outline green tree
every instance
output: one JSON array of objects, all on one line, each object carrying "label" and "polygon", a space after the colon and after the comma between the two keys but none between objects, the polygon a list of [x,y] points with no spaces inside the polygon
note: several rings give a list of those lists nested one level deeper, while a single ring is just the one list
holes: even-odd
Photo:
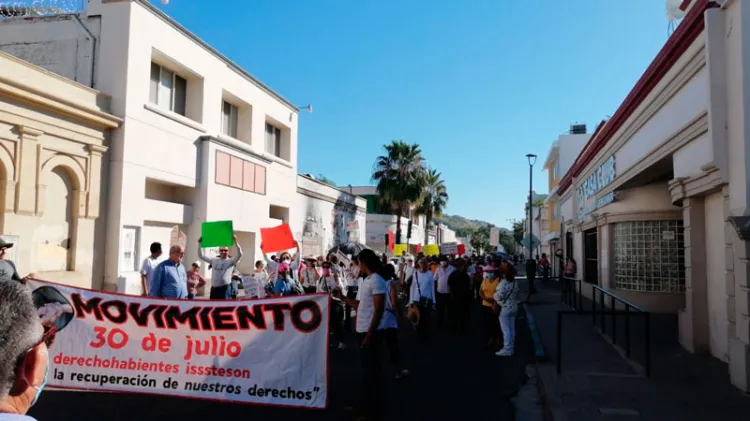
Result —
[{"label": "green tree", "polygon": [[513,238],[517,244],[521,244],[522,241],[524,236],[524,232],[525,220],[521,220],[523,221],[517,221],[513,223]]},{"label": "green tree", "polygon": [[[433,169],[426,169],[421,175],[423,178],[422,182],[424,186],[420,200],[416,210],[418,214],[425,215],[425,227],[429,227],[434,218],[439,218],[447,205],[449,198],[446,187],[440,173]],[[425,228],[425,235],[424,244],[428,244],[428,230]]]},{"label": "green tree", "polygon": [[385,154],[378,157],[375,162],[371,179],[376,182],[378,194],[382,203],[390,207],[392,214],[398,216],[395,242],[401,244],[402,231],[400,216],[406,214],[412,204],[417,204],[421,196],[425,178],[423,174],[424,170],[422,152],[418,144],[410,144],[402,140],[395,140],[388,144],[384,145]]}]

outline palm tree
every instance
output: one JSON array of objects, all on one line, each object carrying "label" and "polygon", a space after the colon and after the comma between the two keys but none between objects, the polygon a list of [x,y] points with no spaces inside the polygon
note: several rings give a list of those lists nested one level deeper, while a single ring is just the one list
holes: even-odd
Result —
[{"label": "palm tree", "polygon": [[395,140],[384,146],[385,154],[376,158],[371,179],[377,183],[377,190],[382,203],[389,206],[393,214],[397,216],[396,236],[395,240],[397,244],[401,244],[401,229],[400,216],[406,213],[412,204],[418,201],[421,196],[425,178],[421,176],[424,171],[422,152],[419,145],[406,143],[402,140]]},{"label": "palm tree", "polygon": [[444,181],[441,178],[441,174],[434,169],[426,169],[422,175],[424,185],[421,199],[417,209],[418,213],[425,216],[425,244],[429,243],[428,228],[433,219],[441,217],[449,199]]}]

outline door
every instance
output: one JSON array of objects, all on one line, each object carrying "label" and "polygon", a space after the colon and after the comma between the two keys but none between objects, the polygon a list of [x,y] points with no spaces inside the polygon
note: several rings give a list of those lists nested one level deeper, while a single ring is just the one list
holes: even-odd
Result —
[{"label": "door", "polygon": [[584,281],[593,284],[598,284],[598,252],[597,229],[595,228],[584,232],[584,257],[585,261],[584,266]]}]

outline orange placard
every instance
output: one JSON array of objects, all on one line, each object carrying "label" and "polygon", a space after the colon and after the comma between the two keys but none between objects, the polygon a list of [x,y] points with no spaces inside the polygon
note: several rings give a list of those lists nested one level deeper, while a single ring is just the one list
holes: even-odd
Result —
[{"label": "orange placard", "polygon": [[261,239],[264,252],[268,253],[288,250],[295,247],[295,241],[290,227],[288,223],[286,223],[276,227],[270,228],[261,228]]}]

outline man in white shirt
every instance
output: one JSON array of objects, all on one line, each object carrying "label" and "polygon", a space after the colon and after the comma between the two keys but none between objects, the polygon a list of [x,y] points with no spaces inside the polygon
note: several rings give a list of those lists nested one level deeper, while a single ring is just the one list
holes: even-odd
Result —
[{"label": "man in white shirt", "polygon": [[243,253],[236,235],[233,236],[236,251],[236,255],[229,257],[229,249],[226,245],[219,248],[220,256],[213,258],[208,256],[204,253],[204,249],[200,247],[203,238],[198,238],[199,248],[199,258],[205,262],[211,264],[211,282],[210,299],[215,300],[223,300],[228,298],[227,293],[230,285],[232,285],[232,279],[236,266],[242,258]]},{"label": "man in white shirt", "polygon": [[162,255],[162,245],[158,242],[151,243],[150,249],[151,255],[144,259],[140,270],[141,280],[142,296],[147,296],[154,273],[155,269],[161,262],[160,256]]},{"label": "man in white shirt", "polygon": [[449,265],[448,258],[442,254],[439,259],[439,266],[436,270],[435,274],[436,294],[436,304],[438,316],[438,327],[444,327],[447,323],[447,319],[449,316],[449,304],[448,300],[450,291],[448,281],[449,276],[455,269],[453,266]]}]

